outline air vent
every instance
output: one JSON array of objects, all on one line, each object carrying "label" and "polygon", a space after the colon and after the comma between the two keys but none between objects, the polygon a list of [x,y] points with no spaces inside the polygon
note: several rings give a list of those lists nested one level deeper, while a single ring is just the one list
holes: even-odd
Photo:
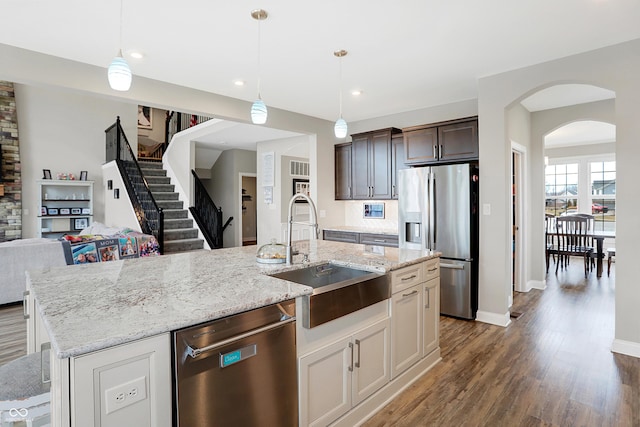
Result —
[{"label": "air vent", "polygon": [[294,160],[290,160],[290,176],[298,176],[309,177],[309,162],[300,161]]}]

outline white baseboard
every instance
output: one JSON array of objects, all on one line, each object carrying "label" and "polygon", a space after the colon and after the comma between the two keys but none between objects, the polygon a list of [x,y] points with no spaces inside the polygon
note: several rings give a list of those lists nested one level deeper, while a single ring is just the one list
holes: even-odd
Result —
[{"label": "white baseboard", "polygon": [[638,358],[640,358],[640,343],[622,340],[614,339],[611,349],[612,352],[618,353]]},{"label": "white baseboard", "polygon": [[478,321],[504,327],[508,326],[511,323],[510,314],[509,312],[502,314],[495,313],[482,311],[478,310],[476,316],[476,321]]},{"label": "white baseboard", "polygon": [[546,285],[546,281],[544,280],[539,281],[537,280],[532,280],[528,281],[527,286],[530,290],[532,289],[545,290],[547,286]]}]

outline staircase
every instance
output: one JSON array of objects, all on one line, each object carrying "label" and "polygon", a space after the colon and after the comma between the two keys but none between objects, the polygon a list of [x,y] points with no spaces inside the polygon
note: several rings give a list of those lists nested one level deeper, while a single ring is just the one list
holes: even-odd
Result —
[{"label": "staircase", "polygon": [[193,227],[193,220],[188,218],[188,211],[183,208],[183,202],[179,200],[179,195],[174,191],[175,187],[170,182],[171,178],[166,176],[166,172],[162,167],[162,162],[142,161],[138,161],[141,170],[148,184],[152,194],[158,206],[163,209],[164,215],[164,254],[203,249],[204,245],[204,240],[198,238],[198,230]]}]

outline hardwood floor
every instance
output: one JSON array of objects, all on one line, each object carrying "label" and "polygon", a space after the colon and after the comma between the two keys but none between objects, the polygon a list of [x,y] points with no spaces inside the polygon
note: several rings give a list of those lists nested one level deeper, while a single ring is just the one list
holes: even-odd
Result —
[{"label": "hardwood floor", "polygon": [[614,306],[615,272],[612,268],[611,277],[596,278],[595,271],[585,280],[581,262],[572,262],[568,270],[548,274],[546,291],[533,290],[528,293],[515,293],[513,311],[523,313],[506,328],[441,317],[441,338],[442,362],[435,367],[366,423],[367,427],[380,426],[640,426],[640,359],[613,353],[609,350],[614,337]]},{"label": "hardwood floor", "polygon": [[23,316],[23,308],[21,303],[16,305],[7,305],[0,307],[0,366],[21,356],[26,354],[26,321]]},{"label": "hardwood floor", "polygon": [[[612,353],[610,349],[614,332],[614,312],[615,266],[610,277],[595,278],[595,271],[585,280],[581,263],[574,261],[568,270],[547,276],[547,290],[514,294],[513,311],[523,314],[507,328],[441,317],[441,345],[443,361],[368,421],[366,426],[640,426],[640,359]],[[26,322],[22,317],[22,305],[0,308],[0,365],[26,353]]]}]

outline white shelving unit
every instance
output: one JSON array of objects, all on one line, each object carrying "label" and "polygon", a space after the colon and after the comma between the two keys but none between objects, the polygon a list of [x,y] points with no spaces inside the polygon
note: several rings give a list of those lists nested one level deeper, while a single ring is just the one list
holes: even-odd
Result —
[{"label": "white shelving unit", "polygon": [[62,180],[38,180],[39,194],[38,228],[40,237],[58,238],[65,234],[78,234],[80,230],[84,228],[93,222],[93,191],[94,181]]}]

